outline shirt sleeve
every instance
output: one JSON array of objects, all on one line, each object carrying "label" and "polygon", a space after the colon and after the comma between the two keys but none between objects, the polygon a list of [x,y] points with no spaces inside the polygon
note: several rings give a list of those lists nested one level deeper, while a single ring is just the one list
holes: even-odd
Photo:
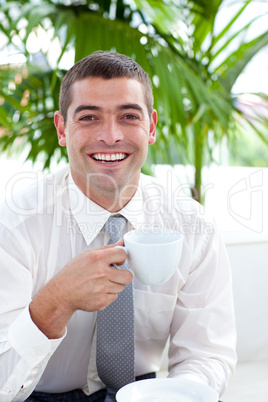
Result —
[{"label": "shirt sleeve", "polygon": [[184,285],[179,291],[171,331],[171,336],[169,354],[169,377],[179,376],[191,380],[207,384],[216,390],[220,397],[223,393],[231,375],[234,371],[236,362],[236,335],[233,302],[231,272],[226,250],[220,235],[214,224],[211,233],[200,233],[196,235],[192,248],[192,256],[190,269]]},{"label": "shirt sleeve", "polygon": [[1,381],[0,396],[0,400],[11,401],[20,401],[26,399],[34,389],[47,364],[48,361],[64,337],[54,340],[49,340],[36,326],[31,319],[28,306],[27,306],[12,323],[7,329],[1,331],[0,338],[0,375]]},{"label": "shirt sleeve", "polygon": [[45,368],[49,359],[63,339],[49,340],[38,328],[32,320],[29,311],[29,306],[32,296],[33,283],[35,275],[36,265],[34,253],[27,238],[27,232],[23,232],[19,231],[14,228],[7,228],[7,225],[1,225],[0,232],[1,239],[0,256],[0,353],[0,400],[4,402],[25,400],[33,391]]}]

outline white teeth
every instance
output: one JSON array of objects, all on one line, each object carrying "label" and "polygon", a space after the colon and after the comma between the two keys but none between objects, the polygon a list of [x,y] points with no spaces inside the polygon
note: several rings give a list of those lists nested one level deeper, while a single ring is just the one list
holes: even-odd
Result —
[{"label": "white teeth", "polygon": [[127,155],[123,153],[111,154],[103,154],[97,153],[99,154],[93,154],[92,156],[95,160],[104,161],[119,161],[125,159],[125,158]]}]

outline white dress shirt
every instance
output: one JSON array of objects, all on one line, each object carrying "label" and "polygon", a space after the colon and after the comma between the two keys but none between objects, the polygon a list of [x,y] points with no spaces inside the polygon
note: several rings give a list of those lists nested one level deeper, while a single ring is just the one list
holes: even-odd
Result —
[{"label": "white dress shirt", "polygon": [[[1,208],[0,231],[0,401],[24,401],[34,389],[45,392],[63,392],[79,388],[87,394],[91,394],[104,387],[97,374],[95,359],[96,355],[96,338],[95,329],[97,312],[76,311],[68,323],[65,337],[50,341],[32,322],[28,308],[29,304],[38,291],[77,254],[108,244],[109,236],[103,231],[103,226],[111,214],[85,197],[73,181],[68,167],[55,175],[51,175],[32,185],[22,193],[6,202]],[[206,217],[201,206],[192,200],[179,198],[177,194],[165,188],[153,178],[141,175],[139,188],[133,198],[120,212],[128,221],[128,229],[144,227],[166,227],[181,232],[184,238],[182,255],[177,271],[168,282],[162,285],[150,286],[141,283],[134,277],[133,281],[135,314],[136,376],[159,370],[162,352],[170,334],[169,363],[169,377],[183,377],[210,385],[221,395],[225,389],[236,362],[235,344],[236,340],[230,270],[225,248],[213,221]]]}]

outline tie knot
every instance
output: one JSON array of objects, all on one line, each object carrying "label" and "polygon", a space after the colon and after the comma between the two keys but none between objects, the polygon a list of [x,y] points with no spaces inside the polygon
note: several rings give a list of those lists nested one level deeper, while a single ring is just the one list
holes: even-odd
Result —
[{"label": "tie knot", "polygon": [[121,239],[123,237],[124,231],[126,224],[126,218],[120,215],[116,216],[111,216],[107,221],[104,226],[105,231],[107,232],[110,237],[110,239],[109,243],[115,243]]}]

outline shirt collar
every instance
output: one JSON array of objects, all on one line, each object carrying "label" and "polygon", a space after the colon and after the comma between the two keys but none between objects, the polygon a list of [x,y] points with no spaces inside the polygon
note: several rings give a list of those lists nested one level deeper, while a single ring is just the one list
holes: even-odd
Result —
[{"label": "shirt collar", "polygon": [[143,193],[140,185],[133,197],[123,209],[113,214],[103,208],[84,195],[84,193],[78,188],[73,179],[70,172],[68,179],[68,188],[70,209],[82,235],[88,245],[92,242],[99,233],[108,219],[111,215],[120,214],[126,218],[130,224],[127,228],[132,229],[136,229],[142,224],[143,220],[142,208],[143,202]]},{"label": "shirt collar", "polygon": [[144,221],[143,212],[143,192],[141,187],[139,185],[136,192],[132,198],[128,203],[119,213],[125,217],[130,223],[132,227],[132,229],[137,229],[142,225]]},{"label": "shirt collar", "polygon": [[84,193],[78,188],[73,179],[71,173],[69,174],[68,183],[69,197],[70,209],[75,220],[78,226],[80,231],[88,245],[91,243],[101,230],[111,214],[110,212],[104,209],[84,195]]}]

